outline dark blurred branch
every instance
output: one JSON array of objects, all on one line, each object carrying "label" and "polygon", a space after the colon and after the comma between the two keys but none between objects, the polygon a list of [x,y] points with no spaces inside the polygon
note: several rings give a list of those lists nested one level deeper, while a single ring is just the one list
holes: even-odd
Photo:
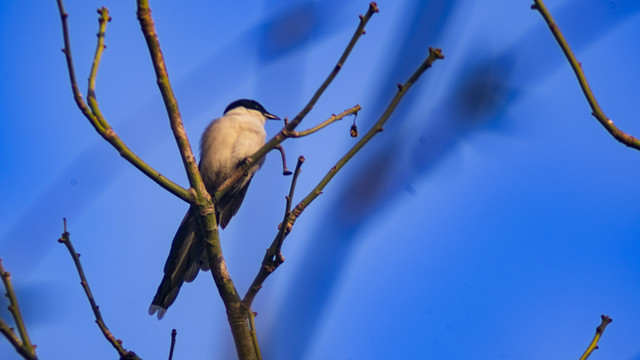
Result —
[{"label": "dark blurred branch", "polygon": [[578,62],[570,47],[550,13],[547,9],[542,0],[535,0],[531,8],[540,12],[547,24],[570,64],[576,76],[584,94],[592,110],[592,114],[611,135],[617,140],[627,146],[640,151],[640,140],[624,132],[617,127],[612,120],[605,115],[598,103],[588,83],[585,75],[581,67],[581,63]]},{"label": "dark blurred branch", "polygon": [[285,125],[281,131],[273,137],[261,148],[254,154],[230,177],[217,189],[215,196],[216,199],[220,199],[232,184],[236,183],[244,174],[246,170],[250,168],[266,155],[267,153],[275,148],[289,136],[286,135],[293,132],[306,115],[310,112],[317,101],[340,71],[359,38],[365,33],[365,26],[373,15],[379,11],[376,2],[370,2],[367,14],[359,16],[360,22],[350,41],[333,69],[314,94],[302,111],[296,115],[294,119]]},{"label": "dark blurred branch", "polygon": [[66,225],[66,219],[64,219],[64,229],[62,234],[58,241],[66,246],[72,258],[81,281],[81,285],[88,299],[95,317],[96,323],[107,340],[116,350],[120,356],[121,359],[140,359],[135,353],[127,350],[122,345],[122,341],[115,338],[106,325],[102,317],[98,306],[93,296],[79,259],[80,255],[75,250],[70,239],[70,234],[67,230]]},{"label": "dark blurred branch", "polygon": [[88,101],[91,107],[87,106],[81,94],[76,80],[76,76],[73,62],[67,22],[68,15],[65,10],[62,0],[57,0],[57,3],[62,25],[64,44],[63,52],[65,56],[74,99],[79,109],[99,134],[117,150],[121,156],[158,184],[176,196],[188,202],[192,202],[193,196],[185,189],[165,177],[157,171],[147,164],[127,147],[111,127],[100,111],[95,96],[95,81],[99,64],[104,47],[104,39],[107,23],[110,19],[107,8],[103,7],[97,11],[100,15],[99,22],[98,43],[91,70],[89,81]]},{"label": "dark blurred branch", "polygon": [[7,339],[21,356],[25,359],[33,360],[37,359],[35,352],[35,345],[32,345],[27,332],[25,324],[20,311],[19,306],[11,280],[10,273],[6,271],[2,265],[2,261],[0,258],[0,275],[6,291],[5,295],[9,300],[10,305],[9,305],[8,309],[13,318],[19,334],[20,338],[18,338],[11,327],[0,317],[0,331]]},{"label": "dark blurred branch", "polygon": [[601,325],[597,326],[595,335],[593,339],[584,353],[579,360],[586,360],[594,350],[598,348],[598,343],[604,331],[608,324],[612,323],[612,319],[606,315],[601,315]]}]

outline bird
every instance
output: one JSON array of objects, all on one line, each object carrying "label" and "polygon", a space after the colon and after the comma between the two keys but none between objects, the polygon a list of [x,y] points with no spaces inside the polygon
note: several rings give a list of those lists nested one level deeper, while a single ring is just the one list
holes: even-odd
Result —
[{"label": "bird", "polygon": [[[229,104],[225,109],[222,117],[213,120],[204,131],[200,144],[200,156],[199,169],[206,189],[212,197],[219,186],[225,182],[245,160],[266,143],[265,123],[267,119],[279,120],[280,118],[270,113],[257,101],[249,99],[240,99]],[[206,243],[200,232],[196,209],[191,206],[181,223],[173,239],[170,251],[164,267],[164,275],[150,306],[148,314],[153,315],[157,312],[157,318],[161,320],[170,305],[174,302],[183,283],[193,281],[200,270],[209,270],[210,266],[206,252]],[[233,185],[216,203],[216,219],[221,228],[225,228],[239,209],[255,172],[262,166],[264,158],[244,173],[244,177]]]}]

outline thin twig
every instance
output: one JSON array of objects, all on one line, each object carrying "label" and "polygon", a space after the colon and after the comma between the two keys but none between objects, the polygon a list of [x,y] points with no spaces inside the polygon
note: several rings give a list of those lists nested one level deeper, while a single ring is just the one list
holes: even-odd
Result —
[{"label": "thin twig", "polygon": [[[252,284],[248,290],[243,300],[245,306],[250,307],[253,300],[261,288],[263,283],[266,279],[284,260],[280,253],[280,249],[284,240],[291,230],[295,222],[309,204],[321,194],[323,189],[333,178],[341,168],[377,134],[383,130],[383,126],[395,109],[406,93],[410,88],[418,79],[436,60],[444,58],[440,49],[429,48],[429,55],[404,84],[398,84],[398,91],[379,119],[369,131],[337,162],[311,192],[290,211],[291,204],[290,203],[293,189],[296,185],[292,183],[290,195],[287,199],[287,209],[285,219],[280,225],[279,231],[267,252],[263,260],[263,262]],[[294,180],[297,176],[294,173]]]},{"label": "thin twig", "polygon": [[530,7],[534,10],[538,10],[548,25],[552,33],[570,64],[575,74],[583,92],[592,110],[592,114],[601,124],[616,140],[629,147],[640,150],[640,140],[637,138],[624,132],[617,127],[612,120],[607,117],[599,105],[589,85],[580,63],[576,58],[569,45],[552,16],[546,7],[542,0],[534,0],[534,4]]},{"label": "thin twig", "polygon": [[[84,101],[76,80],[75,68],[74,68],[67,21],[68,15],[65,10],[62,0],[57,0],[57,3],[62,25],[64,47],[62,50],[65,55],[73,96],[77,106],[90,123],[100,135],[116,149],[121,156],[162,187],[181,199],[188,202],[192,202],[194,197],[188,190],[168,179],[137,156],[132,150],[128,148],[111,127],[100,111],[95,95],[95,80],[102,51],[104,48],[104,36],[106,29],[107,21],[102,22],[104,18],[109,18],[107,9],[103,7],[98,11],[100,14],[100,22],[98,36],[98,44],[89,81],[89,90],[88,99],[91,105],[91,109]],[[92,108],[96,109],[95,113]]]},{"label": "thin twig", "polygon": [[9,300],[10,304],[8,308],[13,318],[19,334],[20,338],[19,340],[11,327],[2,319],[0,319],[0,331],[14,347],[17,352],[25,359],[37,359],[35,352],[35,345],[32,345],[23,319],[11,280],[11,276],[9,272],[6,271],[2,265],[2,261],[0,258],[0,276],[2,279],[6,292],[6,296]]},{"label": "thin twig", "polygon": [[418,79],[436,60],[444,58],[440,49],[429,48],[429,55],[404,84],[398,84],[398,91],[389,104],[384,112],[374,126],[345,154],[330,170],[318,184],[292,211],[288,220],[292,226],[295,220],[314,199],[321,194],[323,189],[342,167],[365,145],[376,135],[383,130],[383,126],[409,89]]},{"label": "thin twig", "polygon": [[605,329],[612,321],[610,317],[606,315],[601,315],[601,325],[597,326],[595,335],[593,339],[584,353],[579,360],[586,360],[591,354],[595,349],[598,349],[598,343]]},{"label": "thin twig", "polygon": [[319,124],[313,127],[303,131],[295,131],[287,132],[287,137],[296,138],[307,136],[314,133],[335,122],[341,120],[345,117],[349,115],[356,115],[361,109],[361,105],[357,105],[348,109],[337,115],[335,114]]},{"label": "thin twig", "polygon": [[98,40],[92,64],[88,81],[87,100],[89,106],[92,112],[103,129],[110,129],[110,126],[104,117],[99,107],[95,93],[95,83],[100,62],[105,48],[104,42],[107,23],[111,21],[107,7],[103,7],[98,9],[99,19],[99,30],[97,36]]},{"label": "thin twig", "polygon": [[299,156],[293,175],[290,188],[289,193],[286,197],[285,209],[282,223],[279,226],[279,230],[275,238],[269,248],[267,249],[259,271],[244,297],[242,302],[249,310],[255,297],[261,288],[263,283],[270,274],[280,265],[284,262],[284,258],[281,253],[281,249],[284,239],[291,229],[288,225],[287,220],[291,213],[292,201],[298,177],[301,171],[301,167],[305,160],[304,156]]},{"label": "thin twig", "polygon": [[365,26],[369,21],[373,14],[377,13],[379,10],[375,2],[370,2],[367,14],[359,16],[360,22],[350,41],[333,69],[324,81],[316,91],[305,107],[300,111],[292,121],[288,122],[282,130],[268,141],[267,143],[245,161],[217,190],[215,194],[215,199],[219,199],[224,195],[231,185],[236,183],[243,176],[246,171],[254,165],[268,153],[287,138],[287,133],[291,133],[311,110],[315,104],[342,68],[348,57],[358,40],[365,32]]},{"label": "thin twig", "polygon": [[67,230],[66,223],[66,219],[63,219],[64,225],[63,233],[57,242],[64,244],[68,250],[74,262],[76,269],[81,281],[81,285],[88,299],[95,317],[96,323],[106,339],[116,350],[122,359],[140,359],[134,352],[126,350],[122,345],[122,341],[115,338],[106,325],[103,319],[100,311],[91,291],[80,261],[80,255],[75,250],[70,239],[70,234]]},{"label": "thin twig", "polygon": [[176,342],[177,331],[176,329],[172,329],[171,335],[171,339],[170,350],[168,360],[172,360],[173,359],[173,355]]},{"label": "thin twig", "polygon": [[283,175],[287,176],[292,174],[290,170],[287,168],[287,164],[286,157],[284,149],[281,145],[277,145],[276,148],[281,154],[282,161],[283,165]]}]

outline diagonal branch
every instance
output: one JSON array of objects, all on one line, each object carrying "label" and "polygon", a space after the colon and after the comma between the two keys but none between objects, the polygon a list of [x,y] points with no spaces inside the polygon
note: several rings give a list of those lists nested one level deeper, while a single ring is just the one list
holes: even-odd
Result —
[{"label": "diagonal branch", "polygon": [[629,147],[640,150],[640,140],[637,138],[624,132],[617,127],[612,120],[607,117],[599,105],[588,83],[585,75],[582,69],[581,64],[576,58],[571,49],[568,43],[548,10],[542,0],[534,0],[534,4],[530,7],[534,10],[538,10],[548,25],[552,33],[570,64],[575,74],[583,92],[592,110],[592,114],[600,123],[616,140]]},{"label": "diagonal branch", "polygon": [[68,250],[73,260],[80,278],[82,287],[88,299],[95,317],[96,323],[106,339],[117,351],[121,359],[140,359],[134,352],[126,350],[122,345],[122,340],[116,339],[105,324],[98,306],[93,296],[79,259],[80,255],[75,250],[70,239],[70,234],[67,230],[66,225],[66,219],[63,219],[64,225],[64,230],[57,242],[64,244]]},{"label": "diagonal branch", "polygon": [[598,348],[598,343],[604,331],[608,324],[612,323],[612,319],[606,315],[601,315],[601,323],[596,329],[595,335],[593,339],[584,353],[579,360],[586,360],[591,354],[594,350]]},{"label": "diagonal branch", "polygon": [[398,91],[376,123],[330,170],[311,192],[291,210],[291,199],[295,185],[295,180],[299,171],[300,159],[296,168],[289,196],[287,198],[287,209],[284,221],[280,225],[279,231],[267,252],[258,273],[243,300],[245,306],[250,307],[253,300],[261,288],[264,281],[284,260],[280,252],[282,243],[291,230],[295,222],[309,204],[319,196],[324,188],[343,167],[376,135],[382,131],[384,125],[409,89],[419,78],[436,60],[444,58],[440,49],[429,48],[429,55],[404,84],[398,84]]},{"label": "diagonal branch", "polygon": [[162,187],[183,200],[189,202],[193,202],[193,196],[190,192],[174,182],[166,178],[156,170],[146,163],[131,150],[124,143],[110,126],[100,111],[95,96],[95,81],[98,67],[104,47],[104,35],[109,17],[108,10],[104,7],[98,10],[100,16],[100,20],[98,36],[98,44],[93,62],[89,80],[89,88],[88,101],[91,107],[86,104],[78,87],[73,61],[67,21],[68,15],[65,10],[62,0],[57,0],[57,3],[62,25],[64,45],[63,52],[65,55],[73,96],[77,106],[97,132],[118,151],[121,156]]},{"label": "diagonal branch", "polygon": [[373,14],[377,13],[379,10],[375,2],[370,2],[367,14],[359,16],[360,22],[350,41],[333,69],[324,81],[316,91],[310,100],[300,113],[290,122],[277,134],[273,137],[262,147],[238,168],[235,173],[226,180],[218,189],[215,195],[215,199],[220,199],[232,184],[236,183],[243,176],[245,172],[265,156],[269,152],[275,148],[287,138],[287,134],[292,132],[312,109],[318,100],[336,76],[343,66],[358,40],[365,32],[365,26],[369,21]]},{"label": "diagonal branch", "polygon": [[398,91],[389,104],[379,119],[369,131],[340,159],[330,170],[318,184],[294,209],[291,213],[288,220],[291,226],[311,202],[321,194],[323,189],[357,152],[361,150],[374,136],[383,131],[383,126],[389,118],[406,93],[419,78],[436,60],[444,58],[440,49],[429,48],[429,55],[404,84],[398,84]]},{"label": "diagonal branch", "polygon": [[269,248],[268,248],[264,257],[258,274],[255,278],[244,297],[243,302],[247,308],[250,308],[254,298],[262,287],[263,283],[266,279],[278,266],[284,262],[284,258],[281,253],[281,249],[284,239],[291,229],[288,224],[287,220],[291,213],[292,203],[293,196],[302,165],[305,160],[304,156],[299,156],[297,163],[292,179],[289,193],[286,197],[286,202],[283,222],[279,225],[279,230],[274,240]]},{"label": "diagonal branch", "polygon": [[21,356],[26,359],[37,359],[35,352],[35,345],[32,345],[27,332],[26,328],[13,287],[10,277],[10,273],[5,270],[0,259],[0,275],[6,291],[6,296],[9,300],[10,304],[8,308],[15,322],[20,338],[15,334],[13,330],[4,320],[0,318],[0,331],[7,339]]}]

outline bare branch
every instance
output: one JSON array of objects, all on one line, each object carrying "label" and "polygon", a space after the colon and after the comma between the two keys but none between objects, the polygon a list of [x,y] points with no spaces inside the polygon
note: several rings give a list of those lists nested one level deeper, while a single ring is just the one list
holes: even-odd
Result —
[{"label": "bare branch", "polygon": [[286,199],[285,210],[283,220],[279,227],[279,231],[269,248],[267,249],[259,271],[244,297],[243,302],[247,308],[250,308],[255,297],[261,288],[263,283],[266,279],[278,266],[284,262],[284,258],[281,253],[281,249],[284,239],[291,229],[287,220],[291,214],[292,201],[298,177],[301,171],[301,167],[306,158],[299,156],[297,163],[292,179],[289,193]]},{"label": "bare branch", "polygon": [[13,330],[4,320],[0,318],[0,331],[13,346],[18,353],[25,359],[33,360],[37,359],[35,352],[35,345],[32,345],[28,335],[24,321],[22,317],[16,295],[12,285],[10,273],[6,271],[2,265],[2,261],[0,258],[0,275],[6,291],[6,296],[9,300],[10,304],[8,308],[13,318],[19,333],[20,338],[19,340]]},{"label": "bare branch", "polygon": [[[279,231],[267,252],[259,271],[243,300],[245,306],[250,307],[253,300],[261,288],[264,281],[284,260],[280,251],[283,241],[290,232],[296,220],[311,202],[321,194],[324,188],[344,165],[377,134],[382,131],[384,125],[406,93],[418,79],[436,60],[444,58],[440,49],[429,48],[429,55],[404,84],[398,84],[398,91],[379,119],[369,131],[336,163],[318,184],[295,208],[291,211],[291,201],[301,161],[298,162],[287,201],[285,217],[279,227]],[[305,159],[301,157],[302,162]]]},{"label": "bare branch", "polygon": [[359,16],[360,22],[350,41],[333,69],[300,113],[298,113],[294,119],[285,125],[285,127],[254,154],[240,167],[236,171],[233,175],[226,180],[218,189],[215,194],[215,199],[220,199],[232,184],[236,183],[243,175],[246,171],[254,165],[268,153],[275,148],[287,138],[287,133],[291,133],[311,110],[320,97],[336,76],[343,66],[358,40],[365,32],[364,28],[372,16],[379,11],[376,3],[371,1],[367,14]]},{"label": "bare branch", "polygon": [[194,197],[190,192],[174,182],[168,179],[156,170],[150,166],[129,149],[110,126],[108,122],[101,113],[95,95],[95,80],[99,63],[104,46],[104,38],[107,22],[103,19],[109,19],[108,10],[104,7],[99,9],[100,21],[98,36],[98,43],[92,67],[89,83],[89,92],[88,96],[91,109],[84,101],[76,80],[76,76],[73,62],[67,22],[68,15],[64,9],[62,0],[57,0],[57,3],[62,25],[64,44],[63,52],[65,55],[70,81],[75,102],[80,110],[99,134],[117,150],[121,156],[162,187],[183,200],[189,202],[194,202]]},{"label": "bare branch", "polygon": [[624,132],[617,127],[612,120],[607,117],[599,105],[588,83],[585,75],[582,69],[581,64],[576,58],[571,49],[568,43],[548,10],[542,0],[534,0],[534,4],[530,7],[534,10],[538,10],[548,25],[553,35],[563,51],[573,70],[592,111],[592,114],[600,123],[616,140],[629,147],[640,150],[640,140],[637,138]]},{"label": "bare branch", "polygon": [[197,164],[182,121],[177,101],[175,97],[170,83],[169,78],[153,20],[151,16],[151,11],[147,0],[137,0],[137,16],[150,53],[156,76],[156,80],[161,93],[170,122],[170,125],[178,146],[187,175],[191,186],[196,192],[196,201],[204,206],[206,200],[209,204],[211,200],[209,193],[206,190],[204,183],[199,172]]},{"label": "bare branch", "polygon": [[295,208],[291,213],[288,220],[291,227],[296,219],[313,200],[319,196],[324,188],[344,165],[376,135],[383,130],[383,126],[389,118],[406,93],[418,79],[436,60],[444,58],[440,49],[429,48],[429,55],[404,84],[398,84],[398,91],[379,119],[369,131],[340,159],[330,170],[318,184]]},{"label": "bare branch", "polygon": [[601,323],[596,329],[595,335],[593,339],[584,353],[579,360],[586,360],[595,349],[598,349],[598,343],[604,331],[608,324],[612,323],[612,319],[606,315],[601,315]]},{"label": "bare branch", "polygon": [[321,123],[309,129],[302,131],[294,131],[286,131],[287,137],[293,138],[297,138],[306,136],[314,133],[335,122],[341,120],[345,117],[349,115],[356,115],[361,109],[361,105],[357,105],[353,107],[344,111],[338,115],[334,114],[330,117]]},{"label": "bare branch", "polygon": [[73,260],[80,278],[82,287],[88,299],[95,317],[96,323],[106,339],[117,351],[121,359],[140,359],[134,352],[126,350],[122,345],[122,341],[115,338],[106,325],[103,319],[98,306],[93,296],[79,259],[80,255],[75,250],[70,239],[70,234],[67,230],[66,225],[66,219],[63,219],[64,225],[64,229],[62,234],[58,241],[66,246]]}]

